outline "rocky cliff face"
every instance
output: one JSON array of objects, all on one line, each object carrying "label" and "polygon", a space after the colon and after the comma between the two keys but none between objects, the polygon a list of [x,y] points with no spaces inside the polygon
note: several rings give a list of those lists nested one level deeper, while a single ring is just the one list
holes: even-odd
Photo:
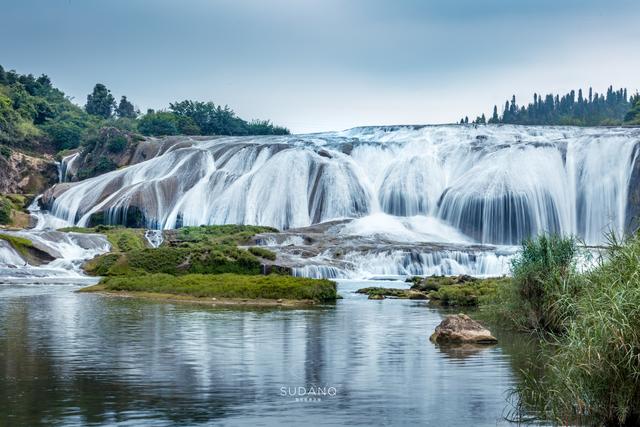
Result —
[{"label": "rocky cliff face", "polygon": [[75,152],[63,157],[62,161],[63,181],[68,182],[74,182],[100,175],[109,171],[136,164],[160,155],[172,148],[178,148],[191,146],[193,142],[189,139],[182,137],[148,138],[141,139],[137,136],[112,128],[106,128],[101,131],[100,136],[90,144]]},{"label": "rocky cliff face", "polygon": [[35,157],[13,150],[8,157],[0,156],[0,193],[5,194],[37,194],[42,192],[53,185],[58,181],[58,173],[57,164],[51,156]]}]

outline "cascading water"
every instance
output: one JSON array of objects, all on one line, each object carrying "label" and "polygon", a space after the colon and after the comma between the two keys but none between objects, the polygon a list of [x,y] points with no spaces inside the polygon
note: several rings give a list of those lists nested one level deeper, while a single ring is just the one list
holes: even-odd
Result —
[{"label": "cascading water", "polygon": [[81,270],[81,264],[85,261],[110,250],[110,245],[105,236],[96,234],[72,233],[63,233],[48,227],[52,225],[63,225],[60,219],[52,218],[37,207],[37,201],[33,202],[30,208],[32,216],[36,222],[36,227],[28,230],[14,231],[3,231],[1,234],[17,237],[30,241],[33,246],[46,255],[50,261],[38,266],[32,265],[5,240],[0,239],[0,284],[55,284],[59,283],[68,284],[92,284],[97,282],[99,278],[85,276]]},{"label": "cascading water", "polygon": [[73,154],[63,157],[60,163],[59,168],[59,182],[67,182],[69,177],[70,172],[75,172],[75,164],[81,154],[78,152]]},{"label": "cascading water", "polygon": [[[341,132],[306,135],[254,137],[231,137],[195,142],[189,147],[178,148],[141,163],[75,184],[52,201],[51,214],[71,224],[117,223],[149,228],[173,228],[185,225],[236,223],[267,225],[282,229],[303,227],[338,219],[378,218],[363,231],[376,230],[380,237],[393,233],[395,242],[412,240],[398,228],[398,219],[410,218],[413,229],[420,228],[423,241],[472,244],[517,245],[526,237],[547,232],[578,236],[589,244],[602,243],[607,230],[620,234],[625,231],[629,186],[640,135],[640,129],[506,126],[413,126],[357,128]],[[425,267],[422,271],[449,272],[463,271],[450,262],[448,267]],[[452,261],[466,263],[454,255]],[[396,271],[402,265],[395,260]]]}]

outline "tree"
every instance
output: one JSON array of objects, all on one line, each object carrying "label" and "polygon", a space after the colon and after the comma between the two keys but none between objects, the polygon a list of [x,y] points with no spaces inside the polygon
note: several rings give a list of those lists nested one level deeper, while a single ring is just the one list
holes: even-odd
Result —
[{"label": "tree", "polygon": [[120,101],[115,111],[119,118],[128,118],[135,119],[139,113],[135,109],[133,104],[128,101],[126,96],[122,96]]},{"label": "tree", "polygon": [[489,123],[499,123],[500,121],[498,114],[498,112],[497,105],[494,105],[493,113],[491,118],[489,119]]},{"label": "tree", "polygon": [[86,113],[107,119],[111,117],[115,106],[115,100],[110,91],[106,87],[105,85],[99,83],[95,85],[92,93],[87,96],[87,103],[85,107]]},{"label": "tree", "polygon": [[178,134],[178,118],[174,113],[159,111],[161,112],[149,112],[140,119],[138,125],[138,129],[142,134],[147,135],[157,136],[174,135]]}]

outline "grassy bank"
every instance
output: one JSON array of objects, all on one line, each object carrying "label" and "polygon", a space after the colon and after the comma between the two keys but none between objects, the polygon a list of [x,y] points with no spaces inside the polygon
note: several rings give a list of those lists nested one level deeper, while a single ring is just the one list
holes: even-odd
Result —
[{"label": "grassy bank", "polygon": [[541,418],[561,424],[600,425],[638,425],[640,421],[640,238],[635,236],[623,241],[611,241],[606,255],[592,271],[581,274],[575,270],[578,252],[572,240],[553,237],[542,237],[525,243],[522,254],[513,263],[513,280],[500,290],[494,302],[489,307],[500,318],[518,328],[536,332],[543,344],[542,359],[543,372],[528,377],[517,389],[516,419],[528,418],[532,412]]},{"label": "grassy bank", "polygon": [[263,248],[252,247],[247,250],[238,246],[248,244],[252,236],[258,233],[278,231],[268,227],[233,225],[187,227],[163,232],[164,242],[159,248],[147,248],[143,230],[100,226],[87,229],[72,228],[67,231],[105,233],[112,245],[112,251],[88,261],[83,268],[90,274],[104,276],[99,285],[86,289],[92,291],[128,293],[132,295],[159,298],[163,296],[197,299],[214,298],[236,300],[281,300],[316,302],[332,301],[337,298],[335,283],[325,280],[318,280],[279,275],[261,275],[261,263],[274,261],[277,257],[274,253]]},{"label": "grassy bank", "polygon": [[273,275],[266,276],[260,275],[248,275],[226,274],[213,275],[191,274],[177,277],[169,274],[151,274],[134,277],[107,277],[93,290],[110,291],[121,291],[137,293],[143,292],[148,293],[166,294],[188,296],[198,298],[218,298],[259,300],[260,299],[275,300],[279,299],[320,302],[332,301],[336,300],[336,285],[332,281]]}]

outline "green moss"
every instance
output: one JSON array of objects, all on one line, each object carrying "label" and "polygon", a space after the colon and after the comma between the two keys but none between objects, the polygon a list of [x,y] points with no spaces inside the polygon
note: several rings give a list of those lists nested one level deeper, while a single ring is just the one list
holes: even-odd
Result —
[{"label": "green moss", "polygon": [[275,232],[279,231],[270,227],[243,225],[230,225],[216,225],[192,227],[184,227],[167,233],[167,239],[175,245],[191,246],[193,245],[212,244],[236,246],[248,243],[255,234],[269,232]]},{"label": "green moss", "polygon": [[0,234],[0,239],[7,241],[18,253],[24,257],[30,257],[32,250],[38,250],[33,246],[32,242],[27,239],[20,237],[4,234]]},{"label": "green moss", "polygon": [[133,229],[121,227],[99,225],[99,226],[89,228],[79,227],[69,227],[60,229],[60,231],[68,232],[87,233],[94,233],[105,234],[107,238],[112,246],[112,252],[126,252],[144,249],[146,246],[144,235],[144,230],[140,229]]},{"label": "green moss", "polygon": [[276,260],[276,254],[273,252],[267,249],[260,247],[251,247],[248,249],[250,253],[258,257],[274,261]]},{"label": "green moss", "polygon": [[487,279],[480,279],[468,282],[464,284],[452,284],[448,285],[441,283],[437,290],[429,292],[428,297],[433,302],[448,306],[476,306],[494,297],[501,286],[507,286],[511,283],[511,278],[491,278]]},{"label": "green moss", "polygon": [[251,276],[230,274],[212,275],[193,274],[177,277],[167,274],[152,274],[133,277],[112,277],[104,278],[101,283],[107,291],[148,292],[166,294],[184,295],[202,298],[208,297],[250,299],[279,299],[325,301],[334,301],[337,296],[335,283],[327,280],[322,280],[275,275],[265,276]]}]

